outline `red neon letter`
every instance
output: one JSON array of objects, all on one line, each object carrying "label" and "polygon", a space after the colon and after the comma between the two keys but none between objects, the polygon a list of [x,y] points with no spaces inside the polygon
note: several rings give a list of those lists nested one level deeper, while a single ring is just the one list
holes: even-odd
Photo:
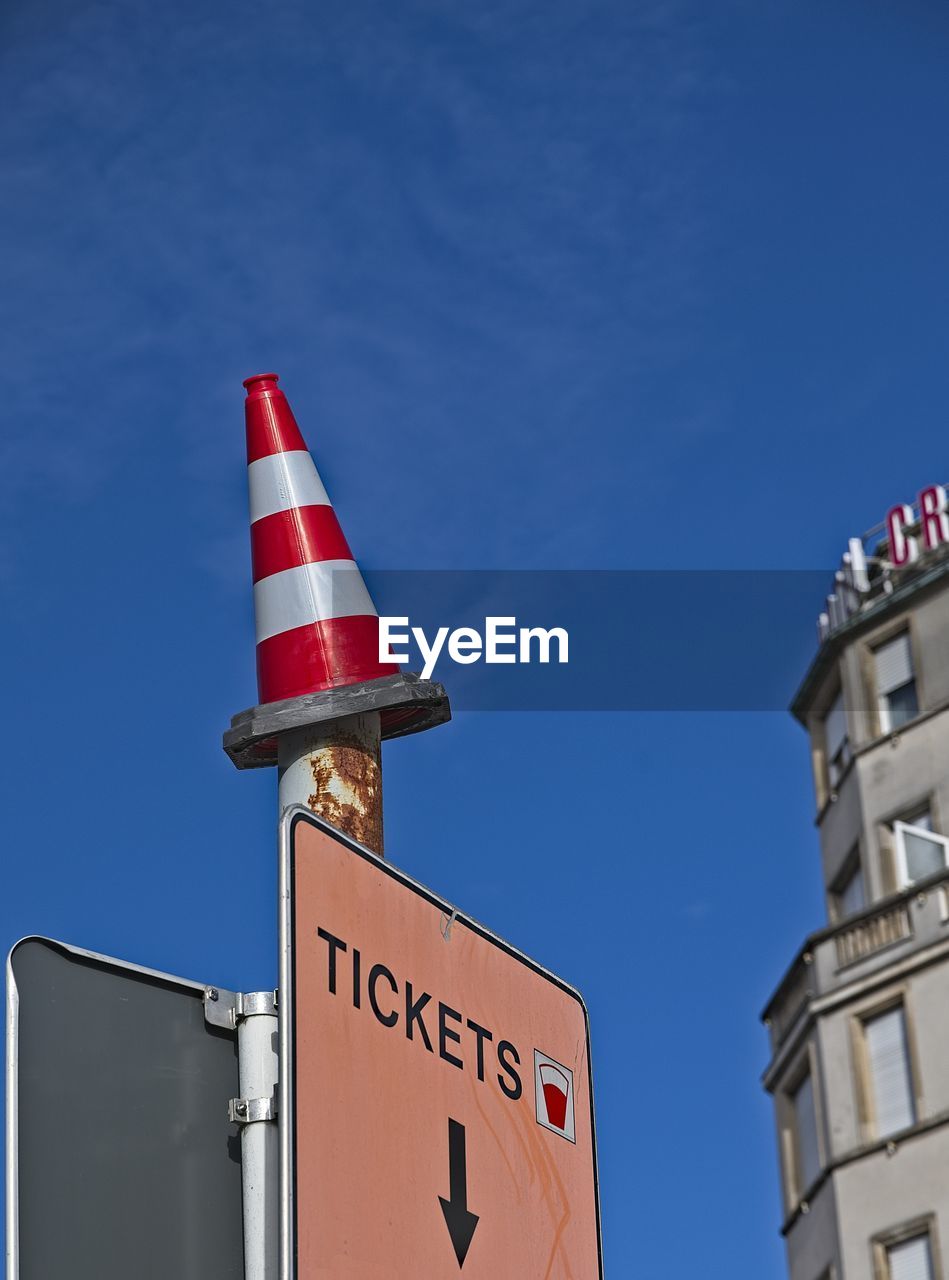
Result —
[{"label": "red neon letter", "polygon": [[918,545],[916,539],[905,534],[904,529],[913,522],[912,508],[904,504],[893,507],[888,514],[886,521],[891,562],[895,566],[900,567],[916,559],[918,555]]},{"label": "red neon letter", "polygon": [[949,541],[949,518],[946,513],[947,500],[945,490],[942,485],[935,485],[921,491],[918,500],[925,550],[933,550],[943,543]]}]

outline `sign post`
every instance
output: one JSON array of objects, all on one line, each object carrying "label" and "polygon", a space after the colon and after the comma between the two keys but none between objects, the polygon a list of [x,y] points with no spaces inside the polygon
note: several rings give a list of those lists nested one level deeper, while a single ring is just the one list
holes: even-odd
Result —
[{"label": "sign post", "polygon": [[281,1038],[282,1280],[359,1280],[385,1276],[386,1280],[566,1276],[589,1280],[602,1276],[588,1019],[579,993],[389,864],[299,807],[284,814],[281,829]]}]

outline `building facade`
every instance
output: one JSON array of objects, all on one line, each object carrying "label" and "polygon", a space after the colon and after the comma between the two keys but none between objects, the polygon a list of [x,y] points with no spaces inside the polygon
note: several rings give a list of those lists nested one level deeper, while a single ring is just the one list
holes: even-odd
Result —
[{"label": "building facade", "polygon": [[828,924],[806,939],[763,1012],[772,1051],[763,1081],[774,1102],[783,1200],[783,1225],[790,1280],[949,1280],[949,527],[944,490],[934,485],[912,506],[894,508],[885,527],[851,543],[821,622],[819,648],[791,707],[810,737]]}]

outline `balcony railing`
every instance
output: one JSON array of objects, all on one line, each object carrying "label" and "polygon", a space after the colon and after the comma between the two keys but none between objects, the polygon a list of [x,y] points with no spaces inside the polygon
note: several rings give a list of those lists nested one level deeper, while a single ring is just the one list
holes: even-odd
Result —
[{"label": "balcony railing", "polygon": [[765,1013],[765,1019],[771,1030],[772,1040],[775,1045],[782,1042],[813,994],[810,981],[812,964],[809,952],[799,957],[786,976]]},{"label": "balcony railing", "polygon": [[775,1053],[789,1034],[810,1002],[884,967],[893,959],[943,940],[949,940],[949,869],[945,869],[841,922],[810,936],[780,983],[762,1015],[770,1030],[772,1049]]},{"label": "balcony railing", "polygon": [[894,905],[886,907],[841,929],[834,939],[839,969],[855,964],[892,945],[911,937],[913,932],[912,922],[908,903],[900,902]]}]

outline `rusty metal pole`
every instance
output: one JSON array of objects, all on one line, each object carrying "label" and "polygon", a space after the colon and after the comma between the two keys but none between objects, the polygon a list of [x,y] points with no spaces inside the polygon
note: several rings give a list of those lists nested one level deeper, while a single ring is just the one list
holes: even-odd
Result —
[{"label": "rusty metal pole", "polygon": [[381,760],[381,728],[379,711],[369,711],[310,725],[281,735],[278,741],[279,799],[280,812],[293,805],[303,805],[376,853],[383,854],[383,806]]}]

